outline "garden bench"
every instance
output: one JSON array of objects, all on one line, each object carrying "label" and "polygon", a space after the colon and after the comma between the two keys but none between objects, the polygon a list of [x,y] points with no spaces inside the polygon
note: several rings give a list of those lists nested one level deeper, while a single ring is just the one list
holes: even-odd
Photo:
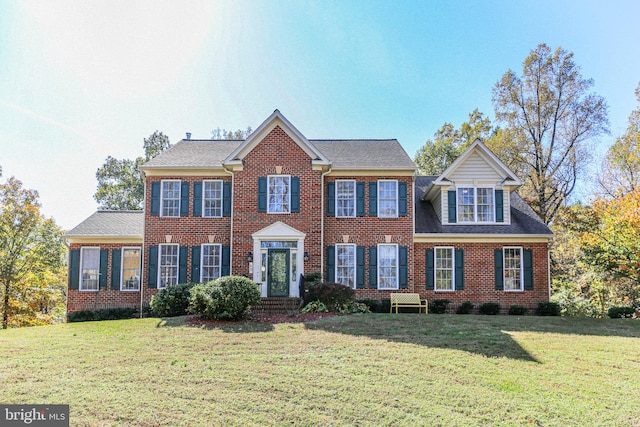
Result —
[{"label": "garden bench", "polygon": [[423,307],[426,315],[428,311],[428,304],[426,298],[423,303],[418,293],[390,293],[390,300],[391,304],[390,309],[390,313],[392,313],[395,306],[395,312],[398,313],[398,307],[418,307],[419,313]]}]

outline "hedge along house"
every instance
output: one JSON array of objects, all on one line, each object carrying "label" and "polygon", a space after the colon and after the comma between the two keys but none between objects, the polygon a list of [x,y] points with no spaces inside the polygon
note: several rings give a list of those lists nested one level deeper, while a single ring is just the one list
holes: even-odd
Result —
[{"label": "hedge along house", "polygon": [[[521,183],[481,142],[476,142],[439,177],[417,177],[417,168],[397,140],[308,140],[277,110],[243,141],[182,140],[141,167],[145,177],[145,212],[97,212],[65,235],[70,242],[68,311],[99,308],[148,305],[152,295],[160,289],[180,283],[208,281],[224,275],[245,275],[259,283],[263,298],[298,298],[300,275],[319,270],[326,280],[354,287],[358,299],[385,299],[392,292],[416,292],[427,298],[445,298],[457,303],[469,300],[476,303],[492,301],[530,306],[549,299],[548,245],[552,234],[514,191]],[[136,273],[133,248],[141,248]]]}]

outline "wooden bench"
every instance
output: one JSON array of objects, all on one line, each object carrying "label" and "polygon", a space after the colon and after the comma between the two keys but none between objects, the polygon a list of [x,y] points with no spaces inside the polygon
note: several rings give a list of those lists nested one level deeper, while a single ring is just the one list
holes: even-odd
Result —
[{"label": "wooden bench", "polygon": [[426,298],[423,303],[418,293],[390,293],[390,300],[391,304],[390,309],[390,313],[392,313],[395,306],[395,312],[398,313],[398,307],[417,307],[420,313],[422,308],[426,309],[424,310],[426,315],[428,311],[428,304]]}]

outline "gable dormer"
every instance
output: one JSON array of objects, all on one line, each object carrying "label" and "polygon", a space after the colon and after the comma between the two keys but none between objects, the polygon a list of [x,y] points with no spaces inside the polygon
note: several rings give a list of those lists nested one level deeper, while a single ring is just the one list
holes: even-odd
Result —
[{"label": "gable dormer", "polygon": [[442,224],[447,225],[459,224],[464,225],[475,225],[510,224],[510,193],[522,184],[521,180],[480,141],[476,140],[473,144],[450,165],[441,175],[437,177],[426,191],[422,199],[430,200]]}]

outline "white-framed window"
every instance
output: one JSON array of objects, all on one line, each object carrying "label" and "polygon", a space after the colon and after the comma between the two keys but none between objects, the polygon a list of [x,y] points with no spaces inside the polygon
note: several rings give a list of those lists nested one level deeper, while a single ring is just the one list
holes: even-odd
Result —
[{"label": "white-framed window", "polygon": [[486,187],[461,187],[457,189],[457,218],[458,222],[495,222],[495,211],[494,188]]},{"label": "white-framed window", "polygon": [[435,276],[434,281],[434,290],[439,291],[451,291],[455,290],[454,279],[455,270],[454,247],[434,247],[434,272]]},{"label": "white-framed window", "polygon": [[120,289],[123,291],[138,291],[140,288],[141,255],[141,247],[123,247],[121,255],[121,280]]},{"label": "white-framed window", "polygon": [[203,211],[202,212],[203,217],[222,217],[223,209],[223,180],[204,180],[202,190]]},{"label": "white-framed window", "polygon": [[161,217],[179,217],[180,215],[181,180],[161,180]]},{"label": "white-framed window", "polygon": [[81,250],[80,284],[79,289],[85,291],[99,291],[99,286],[100,255],[100,247],[82,247]]},{"label": "white-framed window", "polygon": [[337,283],[354,288],[356,283],[356,246],[353,244],[337,244],[335,249],[336,257],[335,265],[336,267],[335,277]]},{"label": "white-framed window", "polygon": [[336,180],[336,217],[356,217],[356,212],[355,206],[356,202],[356,182],[353,180]]},{"label": "white-framed window", "polygon": [[380,244],[377,246],[378,264],[378,289],[399,289],[398,256],[398,246],[395,244]]},{"label": "white-framed window", "polygon": [[290,213],[291,199],[290,188],[291,190],[291,177],[288,175],[268,175],[267,196],[267,213]]},{"label": "white-framed window", "polygon": [[161,289],[170,286],[176,285],[178,281],[179,259],[179,244],[159,244],[159,257],[158,288]]},{"label": "white-framed window", "polygon": [[200,278],[200,282],[204,283],[219,278],[221,273],[222,246],[219,244],[203,244],[201,247],[201,259]]},{"label": "white-framed window", "polygon": [[504,288],[505,291],[519,291],[523,290],[524,275],[523,274],[523,252],[521,247],[503,247],[503,266]]},{"label": "white-framed window", "polygon": [[378,217],[389,218],[394,218],[398,216],[398,180],[378,180]]}]

